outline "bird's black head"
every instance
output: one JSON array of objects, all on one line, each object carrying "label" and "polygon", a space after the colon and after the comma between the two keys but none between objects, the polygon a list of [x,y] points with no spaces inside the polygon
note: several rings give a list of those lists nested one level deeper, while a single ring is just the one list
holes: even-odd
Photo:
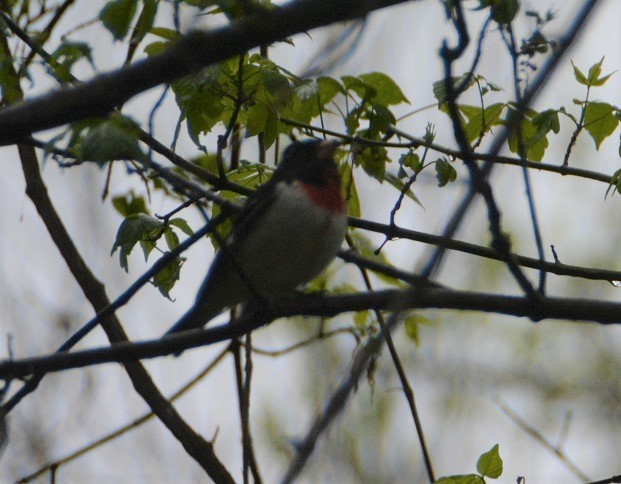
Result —
[{"label": "bird's black head", "polygon": [[274,178],[287,181],[300,180],[308,184],[323,185],[327,175],[336,172],[336,165],[334,159],[334,154],[340,143],[332,140],[304,140],[306,141],[295,142],[288,146],[284,153],[281,161],[274,174]]}]

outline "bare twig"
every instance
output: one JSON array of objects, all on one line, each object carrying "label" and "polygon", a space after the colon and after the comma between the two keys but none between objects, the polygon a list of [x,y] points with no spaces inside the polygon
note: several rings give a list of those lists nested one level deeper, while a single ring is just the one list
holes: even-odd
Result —
[{"label": "bare twig", "polygon": [[[60,467],[115,439],[147,422],[156,415],[152,412],[147,412],[130,422],[108,433],[102,437],[60,458],[48,463],[42,467],[18,480],[17,483],[26,483],[32,481],[46,472]],[[173,402],[185,394],[204,378],[208,374],[223,360],[229,349],[225,348],[200,372],[169,397],[169,401]]]},{"label": "bare twig", "polygon": [[579,479],[584,482],[589,481],[589,479],[558,447],[553,445],[538,431],[527,423],[514,411],[507,405],[498,400],[496,403],[500,410],[521,429],[533,438],[546,449],[553,453],[566,468]]},{"label": "bare twig", "polygon": [[[384,337],[394,366],[399,378],[405,398],[408,403],[422,451],[425,467],[429,481],[432,484],[435,480],[431,458],[427,446],[421,421],[416,404],[414,393],[402,364],[392,337],[385,320],[383,313],[376,309],[375,315]],[[366,268],[360,268],[360,272],[367,290],[373,293],[373,288],[368,274]],[[350,248],[354,250],[354,245],[348,236],[347,241]]]}]

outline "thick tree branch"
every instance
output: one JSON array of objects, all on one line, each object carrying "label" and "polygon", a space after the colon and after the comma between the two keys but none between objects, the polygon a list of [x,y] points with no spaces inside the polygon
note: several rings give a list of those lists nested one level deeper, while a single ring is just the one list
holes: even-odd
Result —
[{"label": "thick tree branch", "polygon": [[532,320],[555,319],[582,322],[593,322],[606,325],[621,323],[621,303],[586,299],[546,297],[536,300],[522,296],[511,296],[486,293],[431,288],[427,289],[395,289],[343,295],[298,295],[272,302],[268,310],[262,312],[260,317],[250,316],[242,317],[233,323],[203,329],[188,331],[158,339],[141,342],[120,342],[108,347],[15,360],[6,360],[0,363],[0,378],[7,379],[27,376],[42,371],[50,372],[110,362],[125,362],[143,358],[153,358],[190,348],[203,346],[229,340],[260,328],[276,318],[304,315],[311,316],[332,317],[345,312],[368,310],[391,310],[398,300],[403,309],[446,309],[466,311],[476,311],[528,318]]},{"label": "thick tree branch", "polygon": [[[56,211],[48,194],[46,185],[42,179],[34,147],[20,144],[18,149],[26,184],[26,191],[73,276],[87,299],[96,311],[106,308],[110,303],[103,285],[94,275],[87,266]],[[207,442],[185,422],[170,403],[158,390],[148,373],[139,362],[127,362],[125,368],[135,389],[158,417],[181,443],[185,449],[211,477],[219,482],[233,482],[232,477],[216,457],[211,443]],[[14,102],[23,97],[5,37],[0,35],[0,56],[10,70],[10,74],[15,86],[13,93],[16,99],[6,98],[10,102]],[[100,322],[110,342],[127,341],[127,337],[116,315],[111,315]],[[40,382],[40,374],[32,375],[31,388]],[[6,403],[0,410],[3,416],[12,408]],[[24,389],[30,384],[26,383]]]},{"label": "thick tree branch", "polygon": [[104,115],[139,94],[160,84],[167,83],[191,74],[207,66],[243,53],[253,48],[285,39],[292,35],[337,22],[363,17],[372,11],[405,2],[405,0],[295,0],[267,12],[260,12],[236,21],[225,27],[208,32],[191,32],[163,53],[137,62],[131,66],[98,76],[87,82],[60,89],[0,111],[0,145],[13,144],[35,132],[55,127],[90,116]]}]

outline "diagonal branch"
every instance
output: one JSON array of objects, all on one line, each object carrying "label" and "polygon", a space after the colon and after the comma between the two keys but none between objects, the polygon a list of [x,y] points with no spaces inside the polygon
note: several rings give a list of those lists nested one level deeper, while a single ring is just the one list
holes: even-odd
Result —
[{"label": "diagonal branch", "polygon": [[[515,107],[515,112],[523,112],[534,102],[545,86],[550,76],[555,70],[566,53],[573,44],[600,2],[596,0],[587,0],[574,18],[574,20],[569,26],[564,36],[559,40],[558,47],[540,70],[538,74]],[[470,190],[456,208],[451,218],[446,224],[443,235],[448,238],[452,238],[461,225],[466,214],[476,195],[476,191]],[[504,145],[511,131],[519,120],[516,116],[510,116],[505,129],[500,132],[493,141],[488,154],[492,160],[496,157]],[[435,250],[427,266],[431,273],[442,259],[445,249],[440,247]],[[491,161],[486,161],[481,168],[481,172],[484,179],[488,178],[495,164]]]},{"label": "diagonal branch", "polygon": [[[48,193],[39,169],[39,164],[34,147],[27,145],[17,145],[26,183],[26,191],[73,276],[94,309],[98,311],[110,304],[104,286],[92,273],[78,251],[54,207]],[[206,441],[185,422],[166,398],[161,395],[148,373],[139,362],[128,362],[125,367],[135,389],[186,450],[211,477],[219,482],[233,482],[233,479],[214,453],[212,444]],[[8,102],[17,102],[23,96],[5,36],[0,36],[0,56],[5,64],[5,68],[14,84],[14,89],[11,94],[12,98],[5,94]],[[127,341],[127,337],[119,321],[114,314],[102,320],[102,326],[110,342]],[[1,412],[4,416],[9,409],[2,408]],[[34,380],[37,381],[37,375],[33,375]]]},{"label": "diagonal branch", "polygon": [[342,21],[363,17],[372,11],[403,3],[407,0],[294,0],[268,11],[259,12],[209,32],[191,32],[162,53],[109,73],[102,74],[89,81],[52,92],[0,111],[0,145],[13,144],[35,132],[55,127],[90,116],[104,115],[135,96],[160,84],[167,83],[191,74],[205,67],[243,53],[261,45],[266,45],[318,27]]}]

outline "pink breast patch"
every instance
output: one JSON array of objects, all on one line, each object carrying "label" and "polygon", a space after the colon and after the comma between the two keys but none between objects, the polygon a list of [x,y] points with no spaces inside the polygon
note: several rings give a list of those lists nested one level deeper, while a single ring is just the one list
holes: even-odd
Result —
[{"label": "pink breast patch", "polygon": [[345,211],[344,201],[341,192],[340,184],[336,178],[336,180],[331,178],[327,180],[323,186],[317,186],[305,184],[301,184],[303,189],[316,204],[327,209],[332,212],[341,213]]}]

